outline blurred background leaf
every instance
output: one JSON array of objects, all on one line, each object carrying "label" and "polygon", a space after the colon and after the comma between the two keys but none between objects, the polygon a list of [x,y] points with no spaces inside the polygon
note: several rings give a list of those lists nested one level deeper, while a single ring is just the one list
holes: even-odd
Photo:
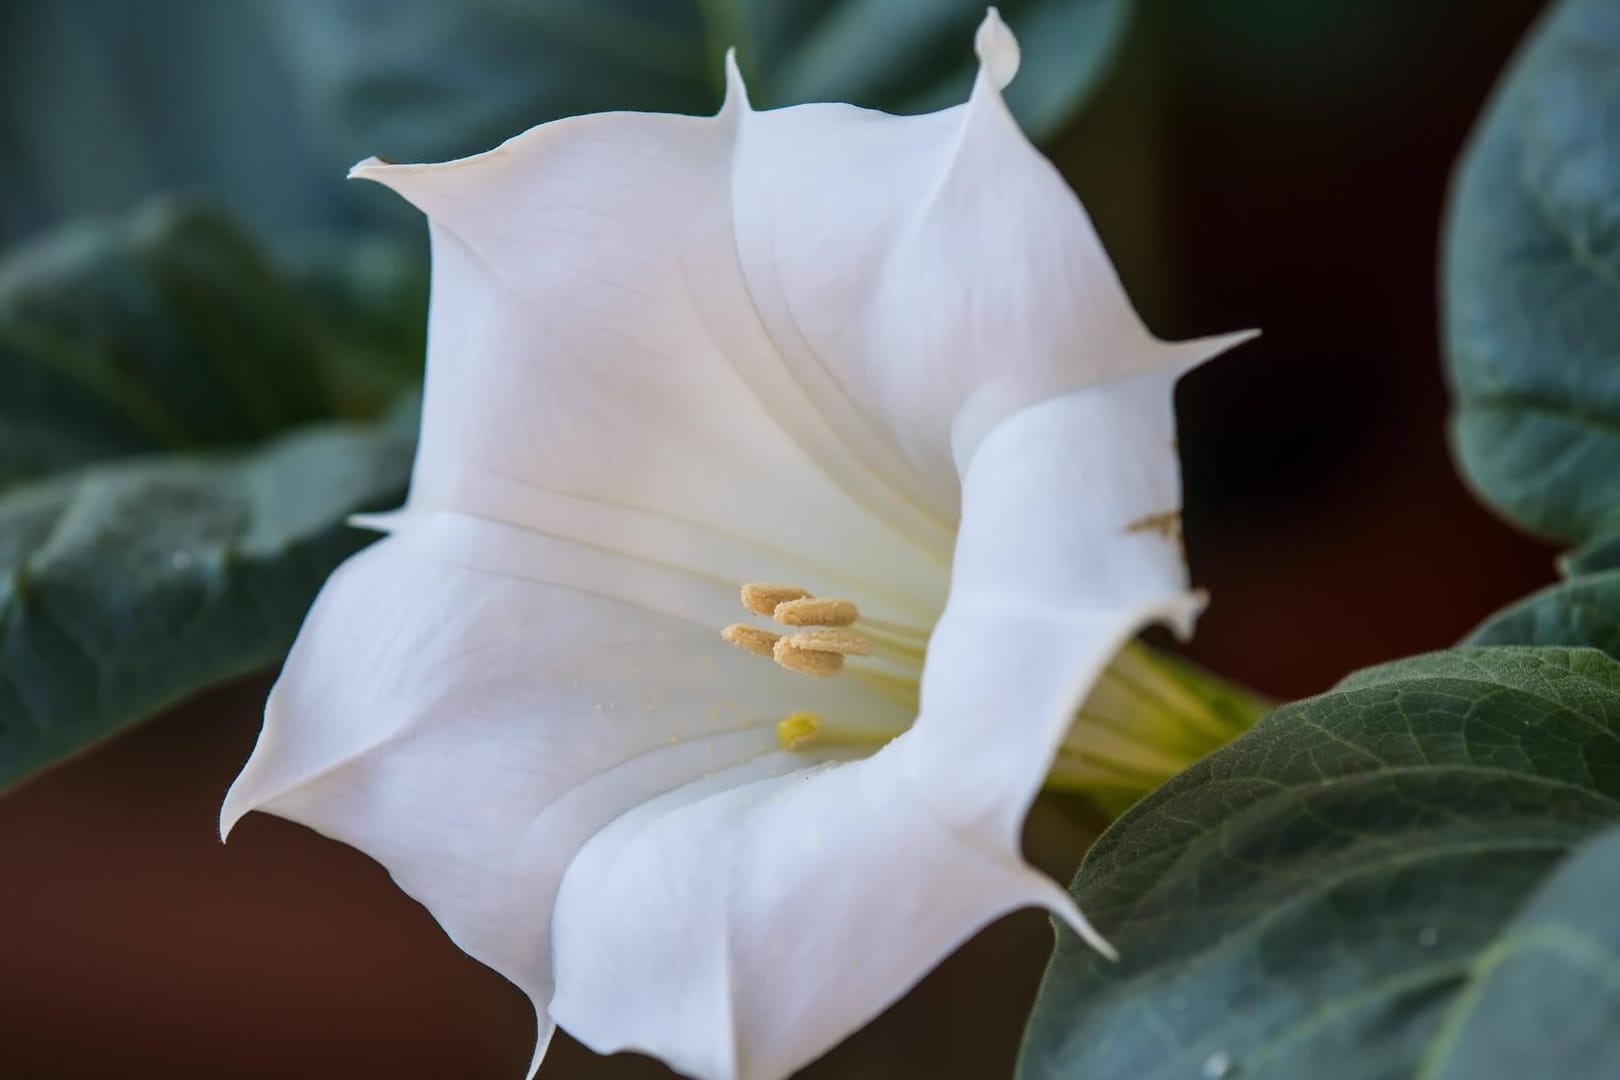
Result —
[{"label": "blurred background leaf", "polygon": [[1585,646],[1599,649],[1620,660],[1620,570],[1606,570],[1578,576],[1540,591],[1495,613],[1470,635],[1467,644],[1480,645],[1511,644]]},{"label": "blurred background leaf", "polygon": [[372,538],[343,524],[349,513],[397,505],[403,496],[415,435],[414,416],[406,415],[392,424],[323,424],[307,426],[249,451],[218,455],[159,455],[91,468],[14,490],[0,501],[0,788],[95,742],[209,684],[275,664],[285,652],[319,586],[336,565]]},{"label": "blurred background leaf", "polygon": [[1615,153],[1615,132],[1620,129],[1620,5],[1612,0],[1566,0],[1553,8],[1501,84],[1460,168],[1446,236],[1444,271],[1447,352],[1455,396],[1455,449],[1467,476],[1482,497],[1519,524],[1566,541],[1583,542],[1620,527],[1620,156]]},{"label": "blurred background leaf", "polygon": [[[1328,694],[1278,710],[1237,741],[1165,784],[1112,826],[1088,853],[1071,891],[1123,959],[1108,962],[1062,928],[1019,1062],[1021,1080],[1148,1080],[1190,1077],[1278,1080],[1412,1076],[1504,1080],[1531,1075],[1597,1080],[1620,1052],[1620,997],[1611,892],[1583,893],[1607,881],[1574,852],[1620,818],[1620,664],[1593,650],[1502,648],[1435,654],[1359,672]],[[1520,963],[1538,965],[1561,1001],[1580,991],[1578,1037],[1552,1051],[1545,1012],[1512,992],[1532,985]],[[1485,1030],[1507,1053],[1485,1054],[1467,1038]],[[1550,941],[1545,927],[1557,924],[1564,938]]]},{"label": "blurred background leaf", "polygon": [[[220,212],[194,204],[165,202],[123,219],[83,221],[0,259],[0,487],[104,458],[155,450],[191,450],[250,444],[295,425],[336,415],[365,416],[408,386],[408,372],[391,387],[370,387],[366,348],[348,343],[334,331],[348,330],[361,342],[370,334],[364,328],[326,326],[318,307],[272,267],[253,243]],[[343,303],[344,296],[311,267],[310,291],[330,307]]]},{"label": "blurred background leaf", "polygon": [[[929,111],[965,100],[977,65],[970,44],[987,6],[980,0],[613,0],[585,5],[569,0],[482,0],[458,5],[425,0],[294,0],[272,6],[301,59],[318,111],[335,119],[341,142],[358,156],[371,152],[395,160],[438,160],[483,150],[539,122],[571,114],[618,109],[712,113],[722,100],[724,50],[734,46],[754,104],[762,108],[820,100],[843,101],[898,112]],[[1023,43],[1023,64],[1007,95],[1013,111],[1036,139],[1053,134],[1094,88],[1124,28],[1130,0],[1006,0],[1000,7]]]},{"label": "blurred background leaf", "polygon": [[14,252],[0,264],[0,787],[210,683],[277,662],[326,574],[368,538],[343,524],[349,513],[394,505],[402,498],[414,440],[413,415],[377,419],[414,382],[421,349],[421,284],[388,244],[341,249],[337,256],[312,251],[292,270],[260,251],[220,210],[165,201],[126,218],[76,223]]},{"label": "blurred background leaf", "polygon": [[1483,499],[1526,528],[1584,546],[1559,562],[1566,580],[1498,611],[1469,637],[1470,644],[1587,645],[1620,657],[1620,490],[1620,157],[1613,152],[1620,127],[1620,4],[1612,0],[1565,0],[1549,11],[1499,85],[1458,171],[1445,244],[1446,347],[1454,395],[1453,446],[1467,476]]},{"label": "blurred background leaf", "polygon": [[[617,109],[707,113],[720,104],[723,50],[734,44],[759,107],[827,98],[901,111],[924,111],[965,99],[975,67],[971,36],[986,7],[980,0],[609,0],[594,4],[563,0],[242,0],[207,5],[188,0],[8,0],[0,14],[0,239],[17,237],[83,213],[122,211],[142,196],[204,189],[254,226],[276,231],[380,224],[416,231],[419,222],[398,201],[361,193],[341,181],[348,164],[373,153],[401,160],[436,160],[483,150],[538,123],[571,114]],[[1007,0],[1001,7],[1024,41],[1023,66],[1007,98],[1034,137],[1052,135],[1093,90],[1125,26],[1130,0]]]},{"label": "blurred background leaf", "polygon": [[274,5],[252,0],[200,4],[186,0],[70,0],[9,0],[0,7],[0,240],[15,240],[83,214],[123,214],[142,200],[159,194],[206,192],[251,225],[276,232],[356,218],[357,193],[340,183],[347,160],[341,147],[323,139],[319,119],[304,113],[295,60],[280,47],[268,15]]}]

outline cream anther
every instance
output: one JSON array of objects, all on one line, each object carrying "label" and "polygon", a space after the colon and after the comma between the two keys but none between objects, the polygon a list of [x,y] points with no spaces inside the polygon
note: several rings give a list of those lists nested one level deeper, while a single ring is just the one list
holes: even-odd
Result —
[{"label": "cream anther", "polygon": [[777,623],[790,626],[815,626],[840,627],[853,625],[859,618],[859,611],[855,604],[848,600],[805,597],[781,602],[774,609],[772,616]]},{"label": "cream anther", "polygon": [[721,633],[722,639],[729,643],[757,656],[772,658],[774,645],[781,639],[778,634],[741,624],[733,624],[724,628]]},{"label": "cream anther", "polygon": [[865,638],[848,630],[836,629],[814,629],[794,633],[783,638],[788,647],[799,650],[841,654],[847,656],[865,656],[871,653],[871,642]]},{"label": "cream anther", "polygon": [[845,656],[836,652],[827,652],[796,648],[785,637],[774,644],[772,655],[776,663],[785,668],[798,674],[817,678],[837,675],[843,668]]},{"label": "cream anther", "polygon": [[807,590],[796,586],[766,583],[752,583],[743,585],[741,589],[741,600],[745,608],[754,614],[771,616],[779,605],[812,596]]}]

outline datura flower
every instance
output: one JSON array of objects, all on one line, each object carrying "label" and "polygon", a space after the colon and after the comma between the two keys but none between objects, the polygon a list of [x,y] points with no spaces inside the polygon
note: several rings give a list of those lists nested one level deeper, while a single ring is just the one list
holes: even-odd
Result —
[{"label": "datura flower", "polygon": [[926,115],[892,116],[835,103],[753,111],[734,63],[716,116],[604,113],[543,124],[486,153],[443,164],[360,163],[353,174],[392,187],[429,217],[434,261],[422,435],[406,507],[368,523],[389,535],[343,564],[321,592],[269,698],[261,740],[223,805],[223,828],[256,809],[299,822],[374,856],[464,950],[523,988],[539,1012],[541,1052],[558,1024],[596,1051],[642,1050],[695,1077],[769,1080],[807,1063],[886,1006],[981,925],[1023,905],[1044,906],[1106,952],[1065,891],[1022,859],[1020,824],[1043,782],[1105,777],[1113,725],[1074,723],[1081,702],[1127,695],[1152,662],[1134,647],[1103,672],[1140,627],[1156,621],[1187,633],[1202,601],[1188,589],[1176,523],[1180,496],[1171,396],[1178,375],[1245,336],[1158,342],[1136,318],[1080,204],[1017,127],[1000,94],[1019,63],[1017,43],[992,10],[977,34],[978,76],[967,104]]}]

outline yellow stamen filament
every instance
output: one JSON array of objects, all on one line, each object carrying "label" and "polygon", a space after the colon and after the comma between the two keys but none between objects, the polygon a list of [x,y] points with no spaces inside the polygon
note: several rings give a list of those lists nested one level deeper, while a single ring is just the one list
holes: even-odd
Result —
[{"label": "yellow stamen filament", "polygon": [[887,635],[899,639],[909,641],[920,647],[926,644],[930,631],[886,620],[876,618],[863,614],[860,618],[862,629]]},{"label": "yellow stamen filament", "polygon": [[828,677],[838,674],[844,666],[844,656],[836,652],[826,652],[795,648],[784,638],[777,641],[773,648],[773,658],[777,664],[793,672],[810,677]]},{"label": "yellow stamen filament", "polygon": [[843,629],[812,629],[792,634],[783,639],[790,648],[797,650],[807,650],[816,652],[835,653],[847,656],[866,656],[872,652],[871,642],[859,635]]},{"label": "yellow stamen filament", "polygon": [[796,712],[779,722],[776,729],[779,740],[784,749],[795,750],[815,740],[821,726],[821,716],[812,712]]},{"label": "yellow stamen filament", "polygon": [[810,593],[801,587],[767,583],[743,584],[741,591],[741,599],[745,608],[754,614],[768,616],[772,615],[780,604],[811,597]]},{"label": "yellow stamen filament", "polygon": [[859,611],[855,604],[847,600],[837,599],[820,599],[807,596],[778,603],[772,613],[774,620],[780,624],[798,627],[814,626],[843,627],[853,625],[859,618]]},{"label": "yellow stamen filament", "polygon": [[721,633],[723,640],[752,654],[767,658],[773,658],[773,648],[780,639],[780,635],[742,624],[733,624],[724,628]]},{"label": "yellow stamen filament", "polygon": [[850,671],[851,675],[891,700],[915,713],[918,707],[919,685],[917,677],[873,668],[855,668]]}]

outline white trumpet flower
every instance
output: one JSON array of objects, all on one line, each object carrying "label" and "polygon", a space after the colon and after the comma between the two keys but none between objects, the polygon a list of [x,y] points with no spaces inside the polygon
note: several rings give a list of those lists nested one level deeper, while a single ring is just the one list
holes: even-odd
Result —
[{"label": "white trumpet flower", "polygon": [[[611,113],[545,123],[484,154],[437,165],[360,164],[353,172],[400,192],[430,218],[434,265],[422,436],[407,506],[370,524],[390,534],[340,567],[321,593],[271,695],[259,744],[224,802],[223,828],[255,809],[297,821],[376,857],[462,948],[524,989],[539,1014],[541,1051],[558,1024],[598,1052],[640,1049],[695,1077],[769,1080],[789,1074],[871,1018],[986,922],[1023,905],[1045,906],[1105,951],[1064,890],[1021,858],[1020,823],[1046,777],[1081,784],[1129,739],[1074,718],[1122,647],[1150,621],[1188,632],[1201,600],[1188,590],[1176,521],[1180,498],[1171,393],[1178,375],[1247,335],[1164,344],[1137,319],[1080,204],[1019,130],[1000,94],[1019,64],[1017,43],[992,9],[976,36],[981,69],[966,105],[905,118],[830,103],[754,112],[733,64],[725,104],[715,117]],[[1124,688],[1140,681],[1141,654],[1128,651],[1113,669]]]}]

